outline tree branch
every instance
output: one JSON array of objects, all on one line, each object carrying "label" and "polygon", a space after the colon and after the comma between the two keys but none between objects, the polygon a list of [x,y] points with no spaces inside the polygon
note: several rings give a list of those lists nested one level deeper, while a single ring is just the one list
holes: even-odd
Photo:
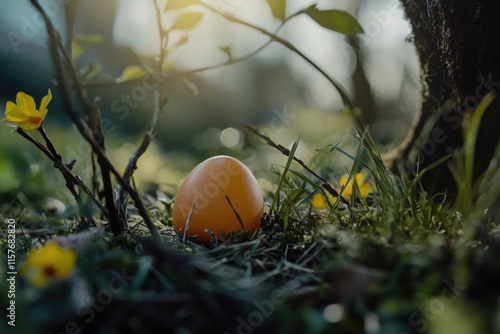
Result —
[{"label": "tree branch", "polygon": [[54,162],[54,166],[59,170],[64,177],[66,181],[66,185],[76,200],[78,201],[79,197],[74,188],[75,184],[79,186],[91,199],[105,216],[107,217],[107,211],[92,193],[86,185],[80,178],[73,174],[69,167],[60,160],[57,156],[57,151],[55,155],[45,147],[33,138],[22,129],[18,128],[16,132],[33,144],[52,161]]},{"label": "tree branch", "polygon": [[[345,205],[350,205],[350,202],[340,195],[336,189],[331,185],[325,179],[315,172],[310,168],[300,159],[294,156],[292,158],[310,173],[320,180],[322,183],[322,187],[329,193],[335,197],[339,198]],[[254,127],[247,125],[246,128],[251,132],[266,141],[268,145],[276,149],[286,156],[290,156],[291,153],[290,150],[279,144],[277,144],[269,137],[265,135],[260,131]]]},{"label": "tree branch", "polygon": [[[340,95],[343,103],[348,107],[353,108],[354,104],[349,96],[342,86],[342,85],[332,78],[322,69],[308,57],[304,53],[297,49],[294,45],[280,37],[270,32],[263,28],[257,26],[248,22],[242,20],[230,14],[221,12],[207,4],[202,2],[201,5],[211,11],[223,17],[229,21],[245,26],[260,32],[298,55],[318,71],[322,75],[336,88]],[[300,11],[297,15],[301,13]]]},{"label": "tree branch", "polygon": [[[50,44],[50,48],[55,68],[58,82],[62,93],[62,98],[68,114],[82,136],[91,146],[95,154],[101,158],[103,163],[115,177],[120,184],[129,193],[150,231],[154,239],[160,240],[158,232],[150,218],[148,212],[144,206],[137,193],[123,179],[114,167],[107,157],[105,153],[90,135],[74,109],[69,97],[70,95],[63,69],[63,65],[60,62],[59,51],[62,52],[64,61],[72,68],[71,61],[65,51],[64,46],[59,35],[55,29],[46,13],[37,0],[30,0],[33,5],[42,16],[46,24],[46,28],[49,36]],[[85,103],[84,89],[80,86],[77,90],[82,103]],[[78,78],[73,68],[70,72],[71,77],[75,83],[79,83]],[[106,211],[101,210],[106,215]]]}]

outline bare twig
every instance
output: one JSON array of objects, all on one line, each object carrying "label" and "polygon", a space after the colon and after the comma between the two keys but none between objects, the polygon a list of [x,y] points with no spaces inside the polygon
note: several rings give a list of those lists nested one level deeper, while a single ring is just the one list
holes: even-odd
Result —
[{"label": "bare twig", "polygon": [[195,208],[195,203],[194,200],[188,215],[184,229],[182,241],[184,244],[186,243],[187,235],[191,221]]},{"label": "bare twig", "polygon": [[[148,129],[143,138],[141,143],[134,153],[130,158],[123,175],[123,180],[129,185],[131,178],[137,167],[137,163],[139,159],[146,151],[153,139],[155,134],[160,115],[166,102],[166,100],[163,95],[162,85],[156,90],[154,92],[154,105],[152,117],[148,125]],[[168,32],[163,29],[161,19],[161,11],[156,0],[153,0],[155,7],[157,18],[157,23],[160,39],[160,46],[161,44],[157,73],[161,76],[163,67],[164,57],[162,50],[168,40]],[[126,194],[122,186],[118,191],[118,208],[121,215],[125,216],[125,204]]]},{"label": "bare twig", "polygon": [[230,14],[225,12],[221,12],[215,8],[203,2],[199,3],[209,10],[220,15],[229,21],[248,27],[257,31],[269,37],[273,40],[282,45],[299,56],[312,66],[332,84],[336,88],[339,93],[344,104],[352,108],[355,107],[351,99],[340,83],[332,78],[322,69],[308,57],[294,46],[294,45],[282,38],[270,32],[265,29],[240,19]]},{"label": "bare twig", "polygon": [[[120,235],[124,230],[126,218],[120,220],[115,202],[114,191],[111,178],[111,174],[104,157],[100,155],[97,155],[97,162],[101,171],[101,179],[103,183],[103,194],[105,199],[105,203],[109,216],[110,226],[114,235]],[[95,142],[98,143],[102,151],[105,152],[105,140],[101,125],[100,108],[100,99],[96,99],[93,110],[89,112],[89,118],[88,123]]]},{"label": "bare twig", "polygon": [[[62,174],[65,179],[67,187],[75,198],[76,200],[80,199],[75,189],[75,184],[72,179],[65,171],[65,170],[60,167],[62,163],[62,158],[60,154],[58,154],[57,150],[48,136],[42,124],[38,129],[40,133],[45,141],[48,149],[51,154],[52,154],[53,158],[57,160],[58,163],[54,162],[53,166],[61,171]],[[71,170],[72,164],[71,162],[69,165],[65,165],[67,169]]]},{"label": "bare twig", "polygon": [[45,147],[33,138],[22,129],[18,128],[16,132],[29,141],[33,144],[52,161],[54,162],[54,166],[62,173],[66,181],[66,185],[72,194],[75,198],[75,200],[79,200],[79,197],[74,188],[75,184],[79,186],[91,199],[105,216],[107,217],[107,211],[92,193],[86,185],[80,178],[73,174],[69,167],[66,165],[55,156]]},{"label": "bare twig", "polygon": [[[150,121],[148,130],[145,134],[141,143],[129,160],[129,161],[123,174],[123,181],[129,184],[133,174],[137,168],[137,163],[139,159],[146,151],[154,137],[155,132],[156,128],[161,112],[160,92],[156,91],[155,90],[153,118]],[[124,205],[126,197],[125,187],[121,187],[118,191],[118,204],[119,212],[124,216]]]},{"label": "bare twig", "polygon": [[[148,125],[148,129],[145,134],[141,143],[129,160],[123,176],[124,181],[129,183],[132,176],[137,167],[137,163],[139,159],[146,151],[152,141],[153,140],[160,115],[165,103],[161,87],[154,91],[154,105],[152,117]],[[154,0],[157,16],[158,28],[160,35],[160,43],[163,47],[164,42],[163,41],[167,39],[167,32],[162,28],[161,19],[161,11],[156,0]],[[157,72],[161,75],[164,59],[163,52],[160,51],[160,55]],[[124,192],[120,191],[120,197],[121,199]]]},{"label": "bare twig", "polygon": [[[255,50],[248,54],[236,59],[227,60],[218,64],[210,65],[203,67],[197,68],[181,71],[174,71],[168,74],[173,76],[180,77],[198,73],[207,71],[239,63],[251,58],[252,57],[257,54],[274,41],[271,39],[265,43]],[[91,88],[105,87],[121,85],[140,84],[145,78],[138,78],[125,81],[120,81],[110,80],[104,81],[83,83],[84,87]]]},{"label": "bare twig", "polygon": [[226,194],[224,194],[225,198],[235,215],[239,223],[242,228],[243,231],[245,231],[244,223],[243,222],[241,218],[241,217],[232,203],[228,195]]},{"label": "bare twig", "polygon": [[[66,77],[64,73],[64,66],[60,62],[59,52],[63,54],[63,59],[70,69],[70,76],[75,84],[80,83],[74,69],[71,65],[71,60],[65,49],[60,37],[46,13],[37,0],[30,0],[33,5],[42,16],[45,22],[50,41],[50,48],[57,76],[58,83],[62,93],[62,98],[68,114],[82,136],[91,146],[95,154],[101,158],[103,163],[115,177],[121,186],[123,186],[130,195],[149,229],[154,239],[160,240],[159,235],[151,219],[147,210],[136,192],[131,188],[129,184],[125,182],[109,160],[104,152],[88,132],[83,123],[76,113],[69,97],[70,95],[66,81]],[[85,96],[84,89],[79,84],[77,93],[82,103],[88,106]],[[101,210],[106,216],[107,214],[106,210]]]},{"label": "bare twig", "polygon": [[48,149],[52,154],[58,161],[62,161],[62,159],[61,155],[59,155],[55,147],[50,139],[47,134],[42,124],[38,129],[39,132],[42,136],[46,143]]},{"label": "bare twig", "polygon": [[[334,196],[338,198],[345,204],[350,205],[350,202],[338,193],[338,191],[331,185],[325,179],[315,172],[310,168],[301,160],[293,155],[293,159],[298,163],[310,173],[320,180],[322,183],[322,187],[329,193]],[[280,144],[276,144],[272,139],[264,134],[259,130],[252,126],[247,125],[246,128],[252,133],[265,140],[268,145],[280,151],[284,155],[289,157],[291,153],[290,150]]]}]

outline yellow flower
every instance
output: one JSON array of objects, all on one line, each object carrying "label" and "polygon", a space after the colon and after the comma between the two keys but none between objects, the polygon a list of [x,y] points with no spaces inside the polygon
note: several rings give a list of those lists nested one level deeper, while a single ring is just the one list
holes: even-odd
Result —
[{"label": "yellow flower", "polygon": [[30,252],[27,257],[22,272],[34,286],[41,288],[45,286],[50,282],[56,280],[63,280],[68,278],[71,274],[75,266],[77,256],[74,250],[70,249],[64,249],[57,243],[49,240],[41,250],[35,250]]},{"label": "yellow flower", "polygon": [[[369,184],[364,182],[363,174],[357,172],[354,177],[348,183],[348,177],[346,176],[340,178],[339,183],[343,187],[342,196],[347,199],[351,199],[353,192],[353,180],[354,180],[359,190],[360,195],[365,199],[372,190]],[[312,206],[318,209],[327,209],[327,204],[326,199],[322,193],[316,193],[312,198],[311,202]],[[332,195],[328,195],[328,201],[333,204],[337,198]]]},{"label": "yellow flower", "polygon": [[356,184],[358,188],[360,195],[365,199],[372,190],[369,184],[364,182],[364,177],[362,173],[356,173],[352,179],[348,183],[348,177],[341,177],[339,181],[340,185],[344,188],[341,195],[347,199],[351,199],[353,192],[353,179]]},{"label": "yellow flower", "polygon": [[[323,194],[321,193],[316,193],[312,198],[311,202],[312,206],[318,209],[322,210],[327,208],[327,203],[325,198]],[[330,202],[334,202],[336,198],[331,195],[329,195],[328,198]]]},{"label": "yellow flower", "polygon": [[48,112],[47,106],[52,98],[51,89],[48,90],[48,95],[42,99],[39,110],[36,109],[36,105],[33,97],[23,92],[19,92],[16,96],[16,103],[8,101],[6,105],[6,116],[2,121],[6,121],[16,123],[18,127],[24,130],[33,130],[40,127]]}]

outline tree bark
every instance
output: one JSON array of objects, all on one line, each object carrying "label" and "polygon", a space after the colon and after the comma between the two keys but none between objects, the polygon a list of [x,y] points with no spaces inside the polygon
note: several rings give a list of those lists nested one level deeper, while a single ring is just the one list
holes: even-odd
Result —
[{"label": "tree bark", "polygon": [[[415,120],[411,133],[398,150],[387,159],[389,166],[394,169],[403,168],[408,174],[413,174],[452,152],[463,145],[463,133],[461,125],[465,113],[473,110],[487,93],[500,90],[500,30],[498,26],[498,19],[500,12],[500,2],[493,0],[470,0],[466,1],[450,0],[401,0],[407,17],[413,29],[413,38],[421,65],[421,80],[422,84],[420,112]],[[476,145],[475,168],[475,177],[479,176],[487,167],[500,140],[500,132],[497,128],[500,124],[500,102],[496,98],[484,115]],[[456,183],[446,163],[434,170],[422,179],[422,183],[426,190],[436,193],[446,191],[452,196],[456,190]]]}]

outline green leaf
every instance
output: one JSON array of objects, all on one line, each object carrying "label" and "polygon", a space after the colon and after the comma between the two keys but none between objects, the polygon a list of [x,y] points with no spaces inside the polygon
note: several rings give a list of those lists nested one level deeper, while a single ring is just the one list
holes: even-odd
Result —
[{"label": "green leaf", "polygon": [[143,78],[146,74],[146,72],[143,67],[136,65],[133,65],[126,67],[123,71],[118,81],[121,82],[125,82],[137,79]]},{"label": "green leaf", "polygon": [[286,176],[289,170],[297,149],[300,141],[300,137],[293,143],[292,147],[289,152],[287,163],[282,174],[277,188],[270,208],[270,212],[274,212],[275,208],[276,210],[279,203],[279,199],[281,190],[285,184]]},{"label": "green leaf", "polygon": [[286,0],[266,0],[270,7],[272,12],[273,17],[274,17],[282,21],[286,20]]},{"label": "green leaf", "polygon": [[306,9],[305,13],[313,19],[317,23],[321,26],[325,28],[351,37],[364,32],[363,29],[356,19],[350,14],[344,11],[340,10],[320,10],[314,5]]},{"label": "green leaf", "polygon": [[197,96],[200,94],[197,84],[192,81],[186,77],[181,77],[181,81],[184,86],[195,96]]},{"label": "green leaf", "polygon": [[80,34],[73,37],[72,46],[72,60],[76,60],[78,58],[83,54],[88,47],[96,45],[102,43],[103,39],[101,35]]},{"label": "green leaf", "polygon": [[177,41],[174,47],[177,48],[178,48],[186,44],[189,40],[189,35],[185,35],[178,41]]},{"label": "green leaf", "polygon": [[90,80],[94,78],[102,71],[102,67],[100,63],[96,62],[93,62],[79,69],[79,73],[81,77],[85,80]]},{"label": "green leaf", "polygon": [[179,29],[181,30],[185,30],[190,29],[197,25],[201,20],[203,16],[203,14],[202,13],[194,12],[190,12],[181,15],[177,18],[172,27],[171,30]]},{"label": "green leaf", "polygon": [[184,8],[190,6],[195,5],[200,3],[200,0],[168,0],[166,5],[165,10],[166,11],[173,9]]}]

